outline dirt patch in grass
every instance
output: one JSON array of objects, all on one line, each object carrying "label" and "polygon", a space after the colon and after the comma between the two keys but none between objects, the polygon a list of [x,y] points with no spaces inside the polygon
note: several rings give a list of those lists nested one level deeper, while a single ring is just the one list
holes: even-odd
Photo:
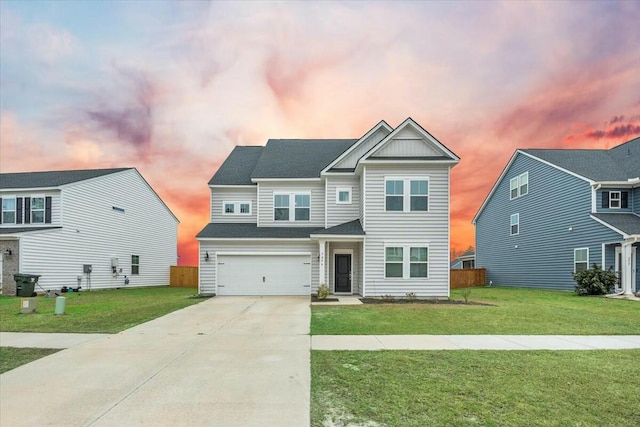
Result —
[{"label": "dirt patch in grass", "polygon": [[360,298],[360,301],[364,304],[424,304],[447,305],[470,305],[491,306],[495,306],[494,304],[472,301],[451,300],[449,299],[445,300],[439,299],[416,299],[396,298],[392,299],[378,298]]},{"label": "dirt patch in grass", "polygon": [[340,300],[337,298],[327,298],[321,299],[314,295],[312,295],[311,298],[311,302],[337,302]]}]

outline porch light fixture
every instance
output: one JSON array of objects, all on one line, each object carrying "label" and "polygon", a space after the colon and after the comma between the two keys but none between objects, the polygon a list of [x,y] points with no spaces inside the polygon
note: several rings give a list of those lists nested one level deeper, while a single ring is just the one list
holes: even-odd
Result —
[{"label": "porch light fixture", "polygon": [[5,251],[5,255],[10,256],[12,255],[12,250],[10,249],[6,249]]},{"label": "porch light fixture", "polygon": [[205,261],[209,261],[210,257],[208,251],[205,251]]}]

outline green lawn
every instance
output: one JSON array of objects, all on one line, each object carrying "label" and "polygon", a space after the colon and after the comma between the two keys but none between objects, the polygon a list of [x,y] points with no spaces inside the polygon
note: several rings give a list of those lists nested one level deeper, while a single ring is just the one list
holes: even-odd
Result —
[{"label": "green lawn", "polygon": [[[494,306],[430,304],[397,304],[346,306],[331,306],[313,305],[312,310],[311,335],[424,334],[516,334],[623,335],[640,334],[640,302],[634,301],[609,299],[601,297],[581,297],[571,292],[492,287],[488,288],[472,288],[469,300],[493,304]],[[453,290],[452,299],[462,300],[459,290]]]},{"label": "green lawn", "polygon": [[354,351],[313,351],[311,357],[311,426],[568,426],[640,426],[640,412],[637,407],[640,349],[609,351],[384,351],[376,352]]},{"label": "green lawn", "polygon": [[61,350],[57,349],[27,348],[0,347],[0,374],[13,369],[17,367],[30,362],[54,353]]},{"label": "green lawn", "polygon": [[136,288],[110,290],[100,290],[66,294],[66,314],[54,316],[55,298],[37,297],[37,312],[33,314],[20,314],[20,298],[0,296],[0,331],[7,332],[63,332],[86,333],[116,333],[139,324],[202,301],[200,298],[187,298],[195,293],[195,289],[160,287]]}]

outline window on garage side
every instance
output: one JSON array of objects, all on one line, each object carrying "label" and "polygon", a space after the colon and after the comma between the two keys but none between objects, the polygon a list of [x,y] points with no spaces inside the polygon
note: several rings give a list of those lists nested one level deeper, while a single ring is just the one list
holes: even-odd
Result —
[{"label": "window on garage side", "polygon": [[399,277],[399,278],[403,277],[403,247],[386,247],[385,250],[385,277],[390,278]]},{"label": "window on garage side", "polygon": [[310,217],[310,194],[295,194],[295,221],[309,221]]},{"label": "window on garage side", "polygon": [[139,255],[132,255],[131,258],[131,275],[139,275],[140,265],[140,259]]},{"label": "window on garage side", "polygon": [[574,273],[579,271],[583,271],[588,269],[589,252],[588,248],[579,248],[574,250]]},{"label": "window on garage side", "polygon": [[224,207],[223,210],[223,214],[228,215],[251,215],[251,201],[238,201],[226,202],[226,201],[222,203]]},{"label": "window on garage side", "polygon": [[8,198],[4,197],[6,198],[2,198],[2,223],[7,224],[12,224],[16,223],[16,198]]},{"label": "window on garage side", "polygon": [[274,221],[289,221],[289,194],[274,194]]},{"label": "window on garage side", "polygon": [[31,197],[31,223],[36,224],[43,224],[45,221],[45,197]]}]

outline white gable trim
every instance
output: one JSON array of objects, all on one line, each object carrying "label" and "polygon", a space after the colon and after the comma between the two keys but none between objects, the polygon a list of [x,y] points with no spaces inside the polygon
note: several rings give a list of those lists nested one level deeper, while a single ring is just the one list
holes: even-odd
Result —
[{"label": "white gable trim", "polygon": [[461,159],[458,156],[441,143],[434,137],[411,118],[409,117],[388,135],[361,158],[361,161],[365,160],[374,154],[391,141],[400,131],[409,126],[413,127],[424,139],[426,139],[432,143],[438,148],[443,151],[453,160],[457,162]]},{"label": "white gable trim", "polygon": [[495,192],[498,186],[512,165],[518,154],[524,155],[530,158],[580,179],[585,181],[592,185],[596,182],[587,178],[568,170],[558,166],[552,163],[525,152],[520,149],[517,149],[512,156],[493,186],[472,220],[472,224],[476,224],[477,219],[484,209],[488,202]]},{"label": "white gable trim", "polygon": [[393,128],[387,124],[383,119],[378,124],[371,129],[343,153],[339,156],[326,167],[321,171],[321,175],[325,174],[329,170],[336,164],[346,157],[367,139],[376,132],[380,129],[386,129],[390,134],[393,130]]}]

